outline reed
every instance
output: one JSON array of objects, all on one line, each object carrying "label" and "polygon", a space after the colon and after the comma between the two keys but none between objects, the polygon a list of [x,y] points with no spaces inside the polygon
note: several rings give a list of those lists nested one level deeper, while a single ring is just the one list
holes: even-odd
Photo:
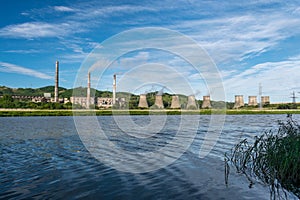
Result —
[{"label": "reed", "polygon": [[230,164],[234,166],[238,173],[241,173],[245,175],[249,181],[249,188],[256,182],[260,182],[269,186],[270,190],[271,199],[287,199],[287,191],[291,192],[300,198],[300,126],[297,122],[293,120],[291,115],[288,115],[286,122],[279,121],[279,128],[276,130],[270,130],[265,132],[260,136],[255,137],[254,143],[250,144],[246,138],[234,146],[229,154],[225,154],[225,182],[227,186],[230,168]]}]

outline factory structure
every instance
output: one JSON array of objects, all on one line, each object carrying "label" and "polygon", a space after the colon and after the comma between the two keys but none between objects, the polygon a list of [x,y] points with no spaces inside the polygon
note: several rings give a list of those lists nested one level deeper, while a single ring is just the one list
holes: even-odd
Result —
[{"label": "factory structure", "polygon": [[[77,104],[84,108],[88,109],[96,106],[100,108],[110,108],[116,105],[116,107],[121,107],[126,104],[126,100],[124,97],[120,98],[116,97],[117,85],[117,77],[118,73],[113,74],[112,94],[112,98],[108,97],[91,97],[91,74],[92,73],[88,72],[87,77],[87,87],[86,96],[71,96],[70,99],[66,98],[59,98],[59,61],[56,61],[55,66],[55,78],[54,97],[51,97],[51,93],[44,93],[44,96],[12,96],[12,98],[20,100],[30,100],[37,103],[40,102],[66,103],[70,102],[73,104]],[[182,108],[187,109],[198,109],[199,107],[196,99],[194,95],[189,95],[185,101],[187,103],[181,103],[178,95],[174,94],[172,97],[171,104],[167,106],[172,109],[178,109]],[[138,108],[149,108],[164,109],[163,94],[161,90],[155,96],[155,100],[154,105],[148,105],[147,94],[140,94],[139,99]],[[261,96],[261,84],[259,97],[255,96],[248,96],[248,102],[247,106],[259,106],[261,107],[270,104],[270,96]],[[243,95],[235,95],[233,108],[237,109],[245,106],[244,97]],[[208,109],[212,108],[210,95],[205,95],[203,99],[201,107],[203,109]]]},{"label": "factory structure", "polygon": [[[95,105],[100,108],[109,108],[115,105],[121,106],[127,102],[125,98],[116,98],[117,84],[117,73],[113,74],[112,98],[106,97],[91,97],[91,75],[88,71],[87,88],[87,97],[81,96],[76,97],[74,96],[70,97],[70,102],[73,104],[78,104],[85,108],[89,108]],[[161,90],[155,97],[155,101],[154,105],[148,105],[147,98],[146,94],[140,94],[138,108],[148,108],[152,106],[159,109],[163,109],[164,105]],[[58,98],[59,76],[59,63],[60,62],[56,61],[55,85],[54,98],[53,102],[63,102],[68,100]],[[185,106],[186,109],[198,109],[199,107],[197,103],[196,99],[194,95],[189,95],[187,98],[187,103]],[[244,99],[244,95],[235,95],[234,110],[245,106]],[[170,107],[172,109],[178,109],[182,108],[182,106],[177,95],[173,95]],[[207,96],[203,96],[203,100],[201,108],[206,109],[212,108],[211,104],[211,100],[209,95],[205,95]],[[257,96],[248,96],[248,106],[255,106],[259,105],[257,100]],[[259,96],[261,97],[260,101],[260,105],[265,105],[270,104],[270,96]]]},{"label": "factory structure", "polygon": [[[260,104],[262,106],[269,105],[270,103],[270,97],[268,96],[261,96],[260,103],[258,103],[257,98],[257,96],[248,96],[248,106],[258,106]],[[234,106],[233,108],[238,109],[236,108],[240,108],[244,106],[245,106],[244,99],[243,95],[235,95],[235,99]]]}]

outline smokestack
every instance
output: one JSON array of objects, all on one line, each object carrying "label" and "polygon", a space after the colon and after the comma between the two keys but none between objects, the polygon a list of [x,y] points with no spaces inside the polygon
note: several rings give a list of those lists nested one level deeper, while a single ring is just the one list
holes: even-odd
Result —
[{"label": "smokestack", "polygon": [[113,100],[112,104],[115,105],[116,103],[116,74],[114,74],[113,77]]},{"label": "smokestack", "polygon": [[88,78],[87,93],[87,97],[86,108],[89,109],[90,105],[90,90],[91,86],[90,79],[90,72],[88,72]]},{"label": "smokestack", "polygon": [[172,98],[171,107],[169,108],[176,109],[177,109],[181,107],[179,101],[179,97],[177,96],[172,96]]},{"label": "smokestack", "polygon": [[188,109],[197,109],[196,101],[194,100],[196,100],[194,95],[192,95],[188,96],[187,110]]},{"label": "smokestack", "polygon": [[148,108],[148,104],[146,99],[146,95],[145,94],[141,94],[140,96],[139,103],[138,107],[141,108]]},{"label": "smokestack", "polygon": [[210,96],[203,96],[203,99],[202,108],[211,108]]},{"label": "smokestack", "polygon": [[59,80],[59,63],[60,62],[56,61],[56,68],[55,79],[55,83],[54,98],[54,102],[58,103],[59,102],[58,95]]},{"label": "smokestack", "polygon": [[163,108],[164,108],[163,100],[162,99],[162,95],[156,95],[155,100],[155,104],[157,107],[162,109]]},{"label": "smokestack", "polygon": [[235,95],[235,103],[233,108],[239,108],[244,106],[244,102],[243,95]]}]

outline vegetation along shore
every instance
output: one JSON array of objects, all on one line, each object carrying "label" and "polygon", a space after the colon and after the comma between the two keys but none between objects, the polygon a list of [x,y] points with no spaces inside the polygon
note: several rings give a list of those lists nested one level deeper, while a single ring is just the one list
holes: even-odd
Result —
[{"label": "vegetation along shore", "polygon": [[300,110],[247,110],[243,109],[235,110],[215,110],[211,109],[189,110],[166,110],[168,109],[162,110],[145,110],[140,109],[126,110],[115,110],[111,109],[101,110],[92,109],[88,110],[78,110],[64,109],[66,110],[59,109],[55,110],[37,109],[0,109],[0,117],[19,116],[70,116],[77,115],[81,116],[90,115],[95,115],[99,116],[106,115],[165,115],[163,114],[170,115],[179,115],[183,114],[196,115],[200,114],[201,115],[219,114],[236,115],[261,114],[300,114]]}]

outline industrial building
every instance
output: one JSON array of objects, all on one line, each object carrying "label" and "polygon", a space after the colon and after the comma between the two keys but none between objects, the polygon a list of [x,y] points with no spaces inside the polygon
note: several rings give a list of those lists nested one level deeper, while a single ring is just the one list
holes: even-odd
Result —
[{"label": "industrial building", "polygon": [[172,96],[172,97],[171,107],[169,107],[173,109],[177,109],[181,108],[180,102],[179,101],[179,97],[175,95],[176,96]]},{"label": "industrial building", "polygon": [[203,102],[201,108],[205,109],[206,108],[211,108],[210,96],[203,96]]},{"label": "industrial building", "polygon": [[234,109],[239,108],[244,106],[244,100],[243,95],[235,95],[235,103],[233,108],[236,108]]},{"label": "industrial building", "polygon": [[162,109],[164,108],[163,99],[162,100],[162,95],[156,95],[155,98],[155,104],[154,104],[157,108]]},{"label": "industrial building", "polygon": [[257,96],[249,96],[248,99],[248,106],[257,106],[258,105],[257,100]]},{"label": "industrial building", "polygon": [[270,104],[270,97],[268,96],[261,96],[261,103],[263,106],[266,105]]},{"label": "industrial building", "polygon": [[186,108],[189,109],[197,109],[198,108],[196,102],[195,96],[193,95],[189,95],[188,98],[188,100]]},{"label": "industrial building", "polygon": [[146,94],[141,94],[139,100],[139,102],[138,107],[141,108],[148,108],[148,102],[147,104]]}]

